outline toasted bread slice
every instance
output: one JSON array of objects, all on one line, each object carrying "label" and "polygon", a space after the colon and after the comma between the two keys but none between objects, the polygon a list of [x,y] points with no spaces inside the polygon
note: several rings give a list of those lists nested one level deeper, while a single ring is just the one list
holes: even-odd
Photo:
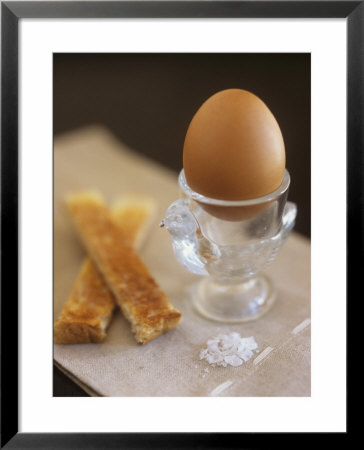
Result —
[{"label": "toasted bread slice", "polygon": [[[75,283],[71,294],[54,326],[54,343],[59,344],[97,343],[103,341],[106,335],[106,329],[111,319],[116,303],[115,298],[108,288],[103,278],[90,258],[86,258]],[[112,209],[111,214],[118,227],[122,230],[124,238],[129,244],[139,248],[146,234],[155,212],[155,202],[150,198],[145,196],[126,193],[120,197]]]},{"label": "toasted bread slice", "polygon": [[69,211],[81,238],[90,256],[102,274],[109,288],[113,293],[124,315],[130,323],[137,342],[143,344],[168,331],[178,324],[181,318],[181,313],[170,304],[169,300],[159,287],[147,268],[131,245],[122,229],[119,228],[99,195],[88,192],[80,192],[69,196],[68,203]]}]

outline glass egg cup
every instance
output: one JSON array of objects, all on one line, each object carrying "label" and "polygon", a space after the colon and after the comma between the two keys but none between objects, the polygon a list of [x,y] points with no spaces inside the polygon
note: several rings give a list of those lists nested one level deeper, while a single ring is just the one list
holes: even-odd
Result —
[{"label": "glass egg cup", "polygon": [[199,282],[191,287],[191,298],[196,309],[206,318],[228,323],[244,322],[256,319],[269,310],[276,298],[276,292],[271,280],[261,272],[273,262],[294,225],[297,212],[296,204],[286,201],[291,177],[286,169],[281,185],[273,192],[265,196],[244,201],[228,201],[208,198],[192,190],[188,185],[182,169],[178,179],[182,197],[170,205],[162,222],[171,235],[173,248],[177,260],[188,270],[203,277]]}]

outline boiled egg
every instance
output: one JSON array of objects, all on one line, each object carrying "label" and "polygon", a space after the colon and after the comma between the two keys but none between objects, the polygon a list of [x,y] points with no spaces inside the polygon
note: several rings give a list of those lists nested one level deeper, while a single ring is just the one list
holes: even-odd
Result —
[{"label": "boiled egg", "polygon": [[264,196],[276,190],[282,182],[285,170],[285,147],[281,131],[276,119],[265,103],[253,93],[240,89],[228,89],[216,93],[206,100],[194,115],[188,127],[183,148],[183,166],[187,183],[192,190],[209,198],[234,201],[254,199]]}]

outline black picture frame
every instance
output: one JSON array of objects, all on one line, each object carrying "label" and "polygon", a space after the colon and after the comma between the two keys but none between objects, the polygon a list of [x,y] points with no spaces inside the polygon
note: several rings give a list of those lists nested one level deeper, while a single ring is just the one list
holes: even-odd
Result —
[{"label": "black picture frame", "polygon": [[[355,283],[363,272],[362,240],[364,201],[363,164],[364,128],[364,1],[167,1],[72,1],[46,2],[1,1],[1,64],[2,68],[1,95],[1,448],[23,449],[28,448],[46,449],[147,448],[256,448],[262,445],[263,440],[272,443],[281,439],[279,434],[234,433],[167,433],[106,433],[18,433],[18,324],[8,319],[18,317],[18,207],[19,203],[18,190],[18,80],[18,25],[21,18],[260,18],[346,18],[347,25],[347,298],[356,291]],[[348,436],[348,432],[335,435],[336,443]],[[285,435],[291,443],[296,443],[297,435]],[[303,435],[300,442],[304,443],[307,437]]]}]

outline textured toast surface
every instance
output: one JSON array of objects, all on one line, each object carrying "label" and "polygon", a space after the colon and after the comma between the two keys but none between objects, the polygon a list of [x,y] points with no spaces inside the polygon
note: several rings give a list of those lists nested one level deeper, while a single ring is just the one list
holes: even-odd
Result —
[{"label": "textured toast surface", "polygon": [[97,342],[101,342],[106,336],[106,328],[111,318],[115,305],[115,300],[93,263],[90,259],[86,259],[76,280],[70,296],[63,308],[60,316],[54,326],[54,342],[57,344],[71,344]]},{"label": "textured toast surface", "polygon": [[90,256],[102,274],[109,288],[115,296],[117,302],[125,316],[130,321],[137,343],[145,343],[174,327],[181,320],[181,313],[172,306],[169,300],[149,272],[147,268],[130,244],[125,232],[119,228],[99,195],[88,192],[80,192],[69,196],[67,203],[71,216],[83,242]]},{"label": "textured toast surface", "polygon": [[[71,294],[54,326],[54,343],[61,344],[97,343],[103,341],[106,335],[106,329],[109,323],[116,304],[115,298],[108,287],[100,273],[90,258],[86,258],[82,266],[73,288]],[[140,246],[149,225],[155,209],[155,203],[147,197],[133,194],[123,194],[112,209],[111,213],[116,225],[121,229],[125,240],[130,245]]]}]

